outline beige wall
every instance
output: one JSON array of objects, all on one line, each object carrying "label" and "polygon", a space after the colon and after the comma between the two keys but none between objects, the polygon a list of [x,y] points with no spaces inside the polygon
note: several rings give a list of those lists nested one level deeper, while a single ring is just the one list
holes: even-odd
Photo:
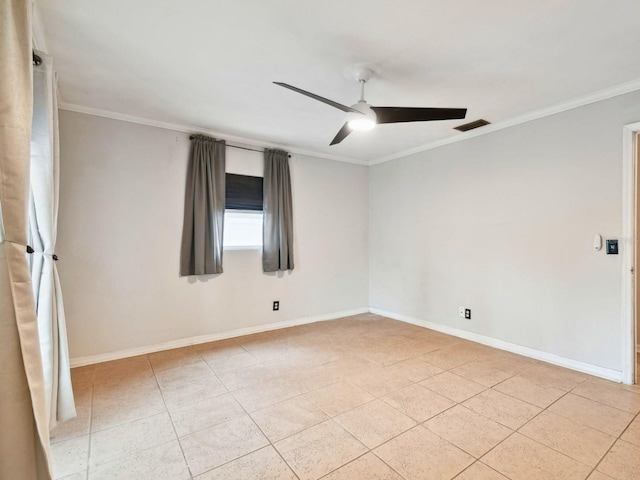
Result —
[{"label": "beige wall", "polygon": [[[224,251],[224,275],[201,278],[178,278],[178,270],[186,169],[189,143],[187,134],[92,116],[62,111],[60,117],[61,145],[61,189],[58,244],[59,268],[65,297],[71,357],[99,354],[275,322],[368,307],[368,175],[366,167],[327,160],[294,155],[291,162],[294,207],[296,269],[289,275],[262,274],[260,250]],[[261,174],[261,154],[228,148],[228,168],[238,173]],[[280,300],[281,312],[272,312],[272,300]]]},{"label": "beige wall", "polygon": [[[469,331],[619,372],[622,366],[621,296],[622,286],[621,258],[593,250],[593,237],[597,232],[605,238],[620,238],[622,231],[622,125],[640,120],[640,92],[635,92],[376,166],[370,169],[370,306],[376,308]],[[459,305],[472,309],[472,321],[458,317]]]},{"label": "beige wall", "polygon": [[[196,281],[177,277],[188,139],[186,134],[65,111],[61,112],[62,173],[58,251],[66,304],[72,357],[97,354],[280,321],[355,309],[369,306],[481,334],[613,370],[621,369],[621,258],[592,250],[593,234],[615,239],[621,237],[622,125],[640,120],[640,91],[368,168],[297,155],[291,159],[296,221],[296,269],[293,274],[274,277],[260,273],[260,251],[225,251],[225,274]],[[228,169],[239,173],[260,174],[260,154],[228,149]],[[459,305],[473,309],[471,322],[457,317]],[[271,300],[281,300],[282,312],[271,312]]]}]

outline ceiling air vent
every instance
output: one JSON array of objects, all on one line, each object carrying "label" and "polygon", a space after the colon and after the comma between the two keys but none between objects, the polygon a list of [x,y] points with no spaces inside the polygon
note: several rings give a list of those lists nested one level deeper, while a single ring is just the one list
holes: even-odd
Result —
[{"label": "ceiling air vent", "polygon": [[455,127],[454,128],[454,129],[459,131],[464,132],[484,126],[490,124],[490,122],[483,119],[480,119],[475,121]]}]

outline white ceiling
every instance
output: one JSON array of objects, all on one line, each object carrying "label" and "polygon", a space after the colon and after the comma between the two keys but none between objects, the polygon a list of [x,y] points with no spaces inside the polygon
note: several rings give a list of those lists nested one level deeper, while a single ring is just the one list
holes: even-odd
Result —
[{"label": "white ceiling", "polygon": [[328,145],[345,120],[343,112],[272,84],[280,80],[348,105],[357,101],[360,87],[343,73],[353,63],[372,63],[381,73],[367,85],[366,100],[377,106],[468,107],[467,121],[483,118],[495,123],[640,78],[640,0],[385,0],[36,0],[48,49],[54,58],[63,103],[222,132],[261,141],[366,162],[398,154],[460,133],[451,129],[465,120],[377,126],[372,132],[355,132],[338,146]]}]

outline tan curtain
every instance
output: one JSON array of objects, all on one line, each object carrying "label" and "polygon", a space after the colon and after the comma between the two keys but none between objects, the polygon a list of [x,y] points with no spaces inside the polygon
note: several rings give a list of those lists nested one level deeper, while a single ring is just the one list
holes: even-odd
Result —
[{"label": "tan curtain", "polygon": [[31,2],[27,0],[0,0],[0,103],[0,479],[38,480],[51,478],[49,463],[49,436],[37,323],[29,268],[26,256],[32,98]]}]

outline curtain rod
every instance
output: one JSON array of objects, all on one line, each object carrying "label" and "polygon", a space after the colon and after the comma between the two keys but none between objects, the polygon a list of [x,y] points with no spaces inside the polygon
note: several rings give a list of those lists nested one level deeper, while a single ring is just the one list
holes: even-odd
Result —
[{"label": "curtain rod", "polygon": [[[260,153],[264,153],[265,150],[254,149],[245,147],[228,144],[225,145],[228,147],[240,149],[251,151],[259,152]],[[188,139],[193,140],[195,137],[195,135],[191,135]],[[289,153],[288,158],[291,158],[291,156]]]}]

